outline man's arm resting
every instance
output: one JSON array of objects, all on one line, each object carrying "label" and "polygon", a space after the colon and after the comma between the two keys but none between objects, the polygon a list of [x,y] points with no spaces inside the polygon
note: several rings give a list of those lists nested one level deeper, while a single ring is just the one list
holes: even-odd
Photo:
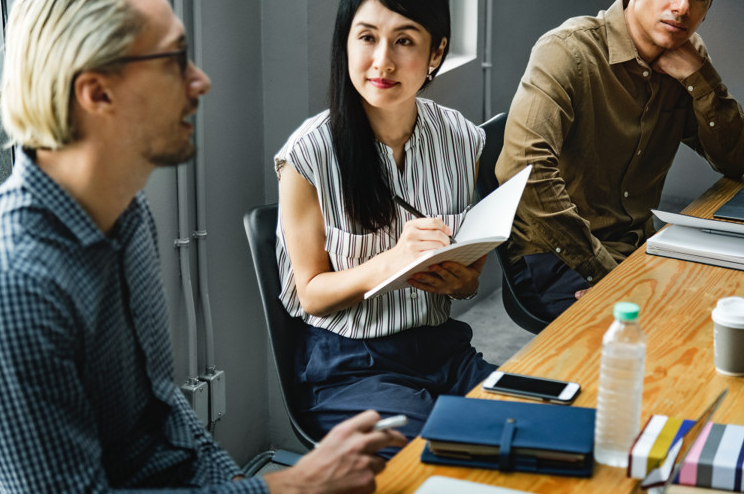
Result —
[{"label": "man's arm resting", "polygon": [[744,172],[744,113],[740,105],[729,93],[709,59],[706,59],[700,70],[679,81],[690,94],[693,100],[692,107],[696,124],[694,132],[683,141],[706,158],[715,170],[731,178],[740,178]]},{"label": "man's arm resting", "polygon": [[573,100],[579,90],[575,86],[580,78],[577,62],[578,56],[561,38],[548,36],[540,39],[533,49],[529,64],[512,103],[506,127],[503,150],[497,162],[495,171],[499,183],[503,183],[528,165],[533,164],[533,170],[517,212],[518,222],[527,230],[517,242],[534,246],[542,252],[553,252],[565,263],[592,284],[607,274],[616,264],[609,253],[593,235],[587,222],[578,214],[576,206],[567,193],[565,183],[558,168],[558,157],[575,119]]}]

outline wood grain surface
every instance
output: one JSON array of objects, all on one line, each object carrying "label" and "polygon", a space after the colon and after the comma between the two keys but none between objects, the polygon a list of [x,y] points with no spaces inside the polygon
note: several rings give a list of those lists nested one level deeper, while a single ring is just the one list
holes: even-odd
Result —
[{"label": "wood grain surface", "polygon": [[[710,314],[719,298],[735,295],[744,296],[744,272],[740,271],[648,255],[644,245],[500,368],[505,371],[579,382],[583,388],[574,406],[595,407],[602,336],[611,324],[613,304],[620,301],[634,302],[641,307],[639,322],[647,336],[647,349],[641,423],[655,413],[695,419],[724,388],[730,392],[713,418],[714,422],[744,425],[744,378],[724,376],[716,372],[713,363],[713,327]],[[624,469],[595,465],[594,475],[588,479],[520,473],[502,473],[490,470],[434,466],[421,463],[419,457],[425,441],[418,437],[390,461],[385,471],[378,476],[378,494],[412,494],[429,475],[441,475],[518,489],[539,494],[574,494],[603,492],[630,493],[636,481],[627,477]],[[707,218],[742,186],[742,181],[722,178],[682,213]],[[512,400],[475,388],[468,396],[476,398]],[[677,492],[702,492],[678,488]]]}]

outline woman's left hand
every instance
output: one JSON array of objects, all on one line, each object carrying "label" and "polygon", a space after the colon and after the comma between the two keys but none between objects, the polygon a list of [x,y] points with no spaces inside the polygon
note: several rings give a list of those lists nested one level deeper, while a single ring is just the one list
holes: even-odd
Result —
[{"label": "woman's left hand", "polygon": [[452,260],[431,266],[428,271],[415,274],[407,282],[416,288],[428,292],[448,295],[454,298],[464,298],[476,292],[479,285],[479,278],[486,261],[486,256],[483,256],[468,267]]}]

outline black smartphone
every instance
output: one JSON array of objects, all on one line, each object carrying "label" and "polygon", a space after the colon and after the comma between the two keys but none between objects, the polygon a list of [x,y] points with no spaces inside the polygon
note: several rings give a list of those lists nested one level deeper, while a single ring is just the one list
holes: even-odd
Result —
[{"label": "black smartphone", "polygon": [[514,396],[523,397],[547,401],[560,404],[569,404],[573,402],[580,390],[580,384],[573,382],[568,382],[536,377],[523,375],[506,373],[501,371],[495,371],[482,383],[482,388],[486,391]]}]

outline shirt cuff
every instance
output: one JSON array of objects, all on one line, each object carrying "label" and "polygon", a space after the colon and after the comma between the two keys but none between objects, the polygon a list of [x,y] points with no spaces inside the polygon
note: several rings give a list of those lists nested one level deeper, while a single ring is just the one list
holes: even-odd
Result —
[{"label": "shirt cuff", "polygon": [[602,248],[594,257],[582,261],[574,268],[589,284],[593,286],[609,273],[612,269],[618,265],[617,261],[612,257],[606,249]]},{"label": "shirt cuff", "polygon": [[722,85],[722,79],[713,66],[708,58],[706,58],[701,68],[696,72],[685,78],[680,81],[694,100],[696,100],[709,94],[718,88]]}]

